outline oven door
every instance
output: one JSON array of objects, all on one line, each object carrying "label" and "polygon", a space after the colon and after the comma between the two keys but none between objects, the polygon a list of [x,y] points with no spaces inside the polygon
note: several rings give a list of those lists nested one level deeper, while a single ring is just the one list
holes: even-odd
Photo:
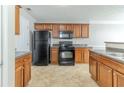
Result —
[{"label": "oven door", "polygon": [[59,53],[59,65],[74,65],[74,50],[60,50]]},{"label": "oven door", "polygon": [[72,59],[73,57],[73,52],[71,51],[61,51],[60,53],[61,59]]}]

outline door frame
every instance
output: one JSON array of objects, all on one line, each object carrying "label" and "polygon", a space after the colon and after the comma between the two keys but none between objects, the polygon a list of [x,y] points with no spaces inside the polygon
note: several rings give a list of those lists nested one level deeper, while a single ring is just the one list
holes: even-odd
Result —
[{"label": "door frame", "polygon": [[15,86],[15,6],[13,5],[2,5],[1,8],[2,8],[1,10],[2,14],[1,12],[2,16],[1,20],[2,36],[2,49],[3,47],[2,52],[2,73],[1,77],[2,77],[1,81],[2,85],[0,86],[5,87],[11,87]]}]

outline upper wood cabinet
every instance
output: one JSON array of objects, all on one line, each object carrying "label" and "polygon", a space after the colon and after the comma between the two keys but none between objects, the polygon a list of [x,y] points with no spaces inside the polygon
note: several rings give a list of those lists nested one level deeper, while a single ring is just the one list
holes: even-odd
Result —
[{"label": "upper wood cabinet", "polygon": [[66,31],[66,24],[60,24],[60,31]]},{"label": "upper wood cabinet", "polygon": [[44,29],[47,30],[51,30],[52,32],[52,37],[54,38],[58,38],[59,36],[59,31],[72,31],[73,33],[73,37],[76,38],[88,38],[89,36],[89,24],[62,24],[52,23],[54,24],[50,23],[35,23],[35,25],[34,26],[37,31],[44,30]]},{"label": "upper wood cabinet", "polygon": [[52,27],[52,37],[54,38],[58,38],[59,37],[60,25],[58,24],[53,24]]},{"label": "upper wood cabinet", "polygon": [[73,27],[73,37],[77,38],[81,38],[81,25],[79,24],[74,24]]},{"label": "upper wood cabinet", "polygon": [[50,24],[42,24],[38,23],[40,24],[35,24],[35,28],[37,31],[44,30],[52,30],[52,25]]},{"label": "upper wood cabinet", "polygon": [[18,35],[20,34],[20,7],[21,6],[17,5],[15,7],[15,34]]},{"label": "upper wood cabinet", "polygon": [[81,34],[83,38],[88,38],[89,36],[89,24],[82,24],[81,26],[82,30],[81,33],[83,34]]},{"label": "upper wood cabinet", "polygon": [[72,31],[72,33],[74,29],[73,24],[67,24],[66,27],[67,32],[68,31]]}]

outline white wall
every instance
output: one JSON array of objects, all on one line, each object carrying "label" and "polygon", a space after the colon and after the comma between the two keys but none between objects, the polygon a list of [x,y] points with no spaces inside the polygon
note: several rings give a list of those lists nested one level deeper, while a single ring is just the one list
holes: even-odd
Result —
[{"label": "white wall", "polygon": [[20,35],[16,35],[16,50],[19,51],[27,51],[31,50],[31,46],[32,32],[34,29],[34,23],[36,20],[30,15],[22,8],[21,7],[20,14]]},{"label": "white wall", "polygon": [[99,47],[105,46],[104,42],[106,41],[113,42],[123,42],[124,40],[124,24],[91,24],[90,27],[90,37],[88,41],[90,42],[88,43],[94,46],[101,46]]}]

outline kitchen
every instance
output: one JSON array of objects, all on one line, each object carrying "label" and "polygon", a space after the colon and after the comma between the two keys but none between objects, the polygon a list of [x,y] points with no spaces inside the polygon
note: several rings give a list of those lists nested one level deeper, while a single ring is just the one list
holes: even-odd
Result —
[{"label": "kitchen", "polygon": [[[45,5],[47,6],[37,5],[22,5],[20,6],[16,6],[16,13],[15,17],[16,19],[15,23],[16,39],[16,44],[15,51],[16,49],[15,80],[15,86],[20,87],[25,86],[29,87],[32,86],[36,87],[37,86],[47,86],[45,87],[54,86],[67,86],[74,87],[72,86],[84,87],[82,86],[89,87],[96,87],[100,86],[109,87],[124,87],[124,69],[123,71],[124,66],[123,61],[124,63],[124,51],[123,32],[124,34],[123,27],[124,23],[123,22],[123,10],[124,6],[85,6],[81,5],[77,6],[53,6]],[[47,40],[43,43],[41,43],[43,39]],[[39,11],[44,11],[46,12],[39,13]],[[109,78],[107,81],[105,77]],[[60,78],[60,80],[56,78]],[[76,74],[75,69],[77,72]],[[66,84],[69,83],[71,84]]]}]

